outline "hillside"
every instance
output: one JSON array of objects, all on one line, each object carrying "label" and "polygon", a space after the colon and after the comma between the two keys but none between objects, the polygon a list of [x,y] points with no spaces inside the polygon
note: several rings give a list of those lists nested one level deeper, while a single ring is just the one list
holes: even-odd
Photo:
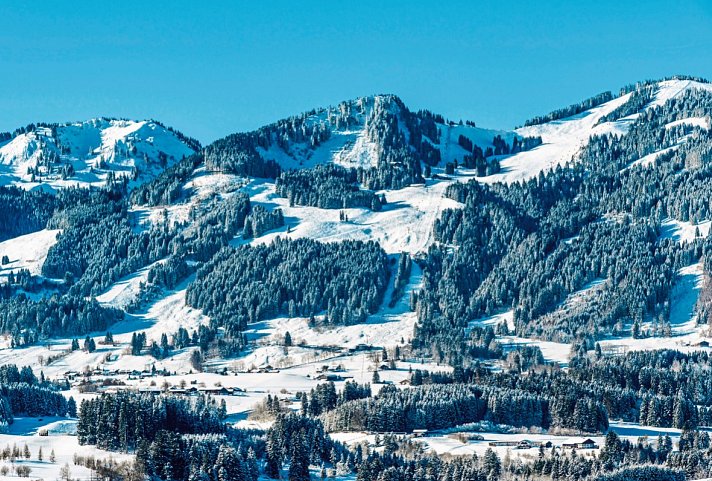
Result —
[{"label": "hillside", "polygon": [[[280,427],[288,432],[326,429],[347,442],[366,442],[388,463],[379,435],[425,429],[438,432],[425,440],[390,440],[398,449],[485,455],[489,442],[563,442],[563,436],[585,433],[601,444],[614,443],[602,434],[616,431],[629,455],[683,466],[677,452],[637,443],[638,436],[661,432],[679,439],[712,422],[709,370],[712,191],[712,84],[696,78],[678,77],[634,84],[526,121],[524,126],[505,131],[484,128],[471,121],[452,121],[430,111],[412,111],[394,94],[365,97],[289,117],[251,132],[235,133],[204,147],[155,121],[98,120],[60,125],[35,125],[4,136],[0,144],[0,209],[6,221],[0,228],[0,362],[40,368],[52,390],[91,401],[77,424],[78,442],[133,453],[142,440],[153,446],[144,456],[160,456],[163,441],[190,449],[216,442],[226,420],[238,427]],[[160,396],[186,423],[151,416],[154,428],[178,434],[157,439],[133,425],[126,410],[149,411],[151,403],[135,392],[171,391],[178,400],[209,391],[225,406],[186,403]],[[331,445],[312,457],[346,476],[370,463]],[[98,418],[124,430],[121,438],[93,427]],[[700,468],[709,457],[701,437],[694,443]],[[156,459],[149,467],[162,480],[173,476]],[[292,425],[276,414],[294,410],[305,415]],[[590,473],[600,468],[592,456],[577,459]],[[522,446],[521,459],[536,458],[538,445]],[[115,403],[123,409],[123,418],[102,419]],[[473,435],[461,447],[448,429]],[[64,416],[66,405],[43,414]],[[495,443],[498,456],[512,453]],[[475,430],[493,438],[477,440]],[[181,476],[198,471],[192,464]]]}]

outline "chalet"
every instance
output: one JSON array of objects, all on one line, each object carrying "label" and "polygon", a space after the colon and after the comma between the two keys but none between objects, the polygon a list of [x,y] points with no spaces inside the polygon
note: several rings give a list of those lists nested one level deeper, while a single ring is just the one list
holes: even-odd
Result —
[{"label": "chalet", "polygon": [[237,387],[230,387],[216,386],[211,388],[207,387],[201,387],[197,388],[197,390],[193,387],[186,390],[188,394],[192,394],[198,392],[205,394],[216,395],[224,395],[222,396],[235,395],[245,392],[244,389]]},{"label": "chalet", "polygon": [[229,395],[232,393],[226,388],[221,386],[217,386],[215,387],[200,387],[199,386],[198,391],[205,394],[218,395]]},{"label": "chalet", "polygon": [[355,352],[368,351],[372,350],[373,347],[370,345],[364,344],[360,343],[362,344],[358,344],[353,348],[349,349],[349,352],[353,353]]},{"label": "chalet", "polygon": [[428,431],[427,429],[414,429],[412,432],[412,433],[414,437],[423,437],[427,435]]},{"label": "chalet", "polygon": [[562,444],[562,449],[597,449],[598,447],[592,439],[588,438],[580,442],[566,443]]}]

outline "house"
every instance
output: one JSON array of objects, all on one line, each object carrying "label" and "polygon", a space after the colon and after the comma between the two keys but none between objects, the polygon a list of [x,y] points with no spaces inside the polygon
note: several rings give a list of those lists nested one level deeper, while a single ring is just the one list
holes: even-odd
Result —
[{"label": "house", "polygon": [[566,443],[562,444],[562,449],[597,449],[598,447],[592,439],[588,438],[584,440],[579,442]]},{"label": "house", "polygon": [[412,432],[414,437],[423,437],[427,435],[428,430],[426,429],[414,429]]},{"label": "house", "polygon": [[591,439],[587,439],[580,443],[579,442],[577,447],[580,449],[597,449],[598,447],[595,442]]},{"label": "house", "polygon": [[219,395],[230,395],[231,393],[227,388],[220,386],[221,387],[216,386],[211,388],[207,387],[199,387],[198,390],[199,391],[204,394]]}]

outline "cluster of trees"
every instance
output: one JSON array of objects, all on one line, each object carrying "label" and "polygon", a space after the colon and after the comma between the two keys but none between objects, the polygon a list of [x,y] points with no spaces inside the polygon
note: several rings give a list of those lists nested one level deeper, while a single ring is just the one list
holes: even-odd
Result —
[{"label": "cluster of trees", "polygon": [[381,305],[389,276],[387,256],[376,242],[348,241],[328,244],[306,239],[292,241],[278,238],[272,244],[224,249],[198,270],[195,281],[187,288],[186,300],[189,305],[202,309],[231,335],[238,334],[246,329],[247,324],[279,315],[300,316],[314,316],[326,310],[325,324],[351,324],[361,322]]},{"label": "cluster of trees", "polygon": [[158,263],[149,270],[147,277],[147,281],[151,284],[164,287],[168,289],[173,289],[192,272],[191,268],[183,257],[171,256],[164,262]]},{"label": "cluster of trees", "polygon": [[204,156],[200,153],[188,157],[180,161],[173,166],[166,169],[158,176],[149,182],[141,184],[132,190],[130,199],[133,204],[154,206],[171,204],[180,199],[183,193],[183,187],[198,166],[202,164],[204,160]]},{"label": "cluster of trees", "polygon": [[173,241],[173,251],[182,255],[190,256],[198,261],[204,262],[208,260],[231,240],[236,236],[243,234],[248,215],[252,208],[249,198],[245,193],[237,192],[220,201],[214,199],[206,205],[191,209],[189,216],[193,224],[179,233]]},{"label": "cluster of trees", "polygon": [[70,295],[54,296],[33,301],[22,295],[0,301],[0,331],[11,334],[13,346],[23,346],[51,336],[84,334],[88,332],[104,330],[110,325],[123,319],[123,312],[117,309],[100,305],[96,300]]},{"label": "cluster of trees", "polygon": [[282,210],[278,208],[269,210],[260,205],[254,205],[244,222],[243,239],[249,239],[259,237],[269,231],[284,226],[284,219]]},{"label": "cluster of trees", "polygon": [[297,397],[301,400],[301,415],[318,416],[327,411],[329,411],[349,401],[371,397],[371,389],[369,384],[360,384],[354,381],[347,381],[341,391],[337,393],[334,383],[332,382],[320,384],[308,393],[298,393]]},{"label": "cluster of trees", "polygon": [[411,276],[412,264],[412,260],[410,256],[407,252],[402,252],[399,256],[398,261],[398,265],[393,283],[393,289],[391,298],[389,302],[389,307],[394,307],[398,301],[403,296],[405,288],[409,281]]},{"label": "cluster of trees", "polygon": [[0,367],[0,430],[4,431],[14,420],[14,416],[55,416],[76,415],[76,404],[73,398],[66,399],[54,385],[46,381],[42,375],[39,380],[30,368],[26,366],[19,370],[15,364],[7,364]]},{"label": "cluster of trees", "polygon": [[92,444],[104,449],[125,451],[134,450],[151,442],[163,431],[181,434],[223,433],[226,429],[224,424],[225,412],[224,404],[218,405],[214,399],[199,396],[192,398],[173,396],[146,394],[125,391],[114,394],[103,394],[99,397],[82,401],[77,426],[77,435],[80,444]]},{"label": "cluster of trees", "polygon": [[635,352],[629,353],[624,356],[605,357],[595,360],[580,356],[573,359],[571,375],[579,382],[587,383],[600,389],[604,387],[612,391],[635,393],[636,402],[631,413],[614,413],[648,425],[682,428],[694,428],[700,425],[712,425],[712,382],[706,374],[712,361],[707,352],[682,353],[678,351],[661,350]]},{"label": "cluster of trees", "polygon": [[338,209],[362,207],[374,210],[381,210],[383,197],[376,195],[373,191],[360,189],[358,185],[358,175],[356,169],[347,169],[333,164],[319,165],[313,169],[293,170],[282,172],[276,181],[276,192],[281,197],[287,198],[291,206],[296,205],[317,207],[327,209]]},{"label": "cluster of trees", "polygon": [[573,116],[607,102],[613,99],[613,94],[609,91],[604,92],[582,101],[564,108],[555,110],[548,114],[535,117],[525,122],[523,126],[530,126],[537,125]]},{"label": "cluster of trees", "polygon": [[0,241],[38,231],[45,228],[56,207],[57,201],[56,196],[39,191],[28,191],[15,187],[1,187],[0,192],[0,210],[3,214],[3,221],[0,225]]},{"label": "cluster of trees", "polygon": [[41,270],[44,276],[55,278],[63,278],[71,284],[69,293],[84,296],[97,295],[118,279],[168,255],[172,233],[164,228],[154,228],[149,231],[136,232],[130,218],[127,204],[120,194],[103,190],[99,191],[81,191],[75,196],[77,203],[73,206],[56,213],[50,223],[52,227],[63,228],[62,233],[58,235],[57,242],[49,251]]},{"label": "cluster of trees", "polygon": [[265,459],[264,471],[269,478],[277,479],[281,477],[280,473],[285,463],[289,464],[288,480],[305,481],[310,480],[309,465],[340,464],[354,466],[354,455],[343,445],[334,441],[328,436],[321,422],[317,419],[305,417],[292,413],[287,414],[279,414],[271,427],[266,434]]},{"label": "cluster of trees", "polygon": [[154,479],[181,481],[204,479],[257,481],[260,472],[258,459],[256,453],[264,449],[264,441],[255,434],[249,433],[183,435],[170,431],[164,430],[158,432],[151,442],[137,450],[138,472],[143,475],[147,475]]},{"label": "cluster of trees", "polygon": [[543,428],[556,427],[574,429],[584,432],[600,432],[608,429],[608,416],[604,405],[594,399],[576,397],[576,392],[536,390],[528,386],[522,389],[492,382],[485,385],[454,383],[426,384],[403,390],[385,386],[376,397],[356,400],[336,405],[332,411],[325,413],[322,417],[328,429],[335,431],[362,430],[382,432],[409,432],[415,429],[438,429],[485,420],[498,424],[529,427],[539,426]]}]

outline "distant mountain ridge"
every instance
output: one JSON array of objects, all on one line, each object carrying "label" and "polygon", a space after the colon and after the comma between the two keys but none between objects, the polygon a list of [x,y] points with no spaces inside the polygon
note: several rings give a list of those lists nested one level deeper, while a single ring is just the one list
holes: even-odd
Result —
[{"label": "distant mountain ridge", "polygon": [[111,180],[121,180],[125,177],[131,186],[158,176],[167,167],[200,150],[200,143],[158,122],[150,120],[139,121],[101,118],[63,124],[34,124],[0,136],[0,185],[16,185],[28,188],[54,189],[73,186],[100,186]]}]

